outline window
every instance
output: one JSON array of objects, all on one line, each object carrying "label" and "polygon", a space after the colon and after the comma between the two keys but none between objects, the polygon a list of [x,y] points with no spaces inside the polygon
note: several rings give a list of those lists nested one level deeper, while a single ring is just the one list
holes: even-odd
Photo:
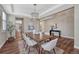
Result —
[{"label": "window", "polygon": [[2,24],[3,30],[6,30],[6,16],[5,12],[2,12]]},{"label": "window", "polygon": [[21,24],[22,24],[22,20],[16,20],[16,23]]}]

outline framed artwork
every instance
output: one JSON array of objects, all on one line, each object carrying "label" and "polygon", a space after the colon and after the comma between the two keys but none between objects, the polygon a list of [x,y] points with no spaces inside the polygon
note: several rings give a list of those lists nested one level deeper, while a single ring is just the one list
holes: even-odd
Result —
[{"label": "framed artwork", "polygon": [[57,24],[55,24],[51,26],[51,30],[56,29],[57,29]]},{"label": "framed artwork", "polygon": [[29,30],[33,30],[34,28],[34,26],[30,26],[29,24],[28,29]]}]

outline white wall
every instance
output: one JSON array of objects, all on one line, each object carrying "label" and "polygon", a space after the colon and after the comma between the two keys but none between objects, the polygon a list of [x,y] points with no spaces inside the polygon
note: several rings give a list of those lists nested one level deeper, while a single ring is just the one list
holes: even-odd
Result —
[{"label": "white wall", "polygon": [[75,5],[75,38],[74,47],[79,49],[79,4],[77,5]]},{"label": "white wall", "polygon": [[2,12],[1,14],[2,11],[0,7],[0,32],[2,29]]},{"label": "white wall", "polygon": [[2,29],[2,20],[0,15],[0,32]]},{"label": "white wall", "polygon": [[51,19],[49,18],[46,20],[42,22],[44,22],[44,26],[43,29],[45,32],[49,32],[50,28],[53,24],[57,24],[58,28],[57,29],[61,30],[61,33],[63,37],[74,38],[74,8],[70,8],[70,9],[64,11],[54,14],[50,17],[53,17]]},{"label": "white wall", "polygon": [[0,49],[2,47],[8,38],[7,33],[8,32],[0,32]]}]

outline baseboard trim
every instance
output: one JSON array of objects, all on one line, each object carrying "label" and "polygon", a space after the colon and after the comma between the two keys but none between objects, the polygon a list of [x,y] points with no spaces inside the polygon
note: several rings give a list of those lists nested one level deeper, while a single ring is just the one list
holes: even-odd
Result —
[{"label": "baseboard trim", "polygon": [[[74,40],[74,38],[66,36],[60,36],[63,38],[70,39]],[[60,37],[56,35],[54,35],[57,37]]]},{"label": "baseboard trim", "polygon": [[0,46],[0,48],[2,48],[6,42],[7,40],[3,42]]},{"label": "baseboard trim", "polygon": [[61,37],[72,39],[74,39],[74,37],[62,36]]},{"label": "baseboard trim", "polygon": [[75,50],[76,49],[79,49],[79,46],[74,45]]}]

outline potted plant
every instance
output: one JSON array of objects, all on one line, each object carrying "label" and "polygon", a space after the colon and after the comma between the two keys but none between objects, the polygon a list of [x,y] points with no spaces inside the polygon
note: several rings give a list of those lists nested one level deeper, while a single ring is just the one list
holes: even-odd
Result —
[{"label": "potted plant", "polygon": [[7,25],[7,27],[9,34],[10,37],[7,39],[10,41],[14,40],[13,34],[12,34],[15,28],[15,27],[11,21],[9,21]]}]

